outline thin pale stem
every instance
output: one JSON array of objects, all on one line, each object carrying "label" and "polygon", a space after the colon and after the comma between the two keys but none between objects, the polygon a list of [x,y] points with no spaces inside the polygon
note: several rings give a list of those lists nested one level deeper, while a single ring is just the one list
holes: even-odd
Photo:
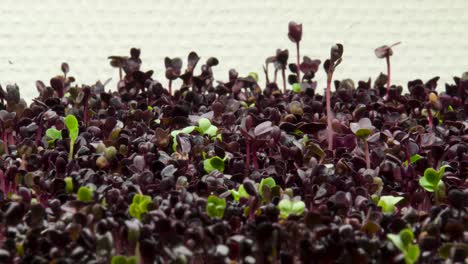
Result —
[{"label": "thin pale stem", "polygon": [[300,68],[300,53],[299,42],[296,43],[297,57],[297,72],[298,82],[301,83]]},{"label": "thin pale stem", "polygon": [[246,139],[245,141],[246,143],[246,170],[247,172],[250,171],[250,144],[249,140]]},{"label": "thin pale stem", "polygon": [[70,143],[69,159],[70,162],[73,158],[74,148],[74,142],[75,144],[74,140],[71,140]]},{"label": "thin pale stem", "polygon": [[328,148],[330,151],[333,150],[333,137],[332,120],[331,101],[331,89],[332,73],[328,73],[327,75],[327,79],[326,98],[326,102],[327,120]]},{"label": "thin pale stem", "polygon": [[123,67],[119,67],[119,77],[120,81],[121,81],[123,77],[122,68]]},{"label": "thin pale stem", "polygon": [[386,57],[387,69],[387,79],[386,96],[387,101],[389,98],[390,85],[391,81],[391,77],[390,60],[390,56],[388,56]]},{"label": "thin pale stem", "polygon": [[285,69],[282,69],[283,86],[283,93],[286,93],[286,82]]},{"label": "thin pale stem", "polygon": [[366,168],[369,169],[370,169],[370,161],[369,148],[368,143],[366,139],[363,139],[364,147],[366,162]]},{"label": "thin pale stem", "polygon": [[172,80],[169,80],[169,86],[168,84],[169,88],[167,89],[169,89],[169,93],[172,97]]}]

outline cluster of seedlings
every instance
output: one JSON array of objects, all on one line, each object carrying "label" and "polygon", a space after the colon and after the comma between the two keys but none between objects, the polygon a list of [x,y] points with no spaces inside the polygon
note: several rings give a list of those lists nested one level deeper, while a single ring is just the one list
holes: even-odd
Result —
[{"label": "cluster of seedlings", "polygon": [[[290,22],[288,36],[295,45],[296,59],[289,64],[289,51],[278,49],[275,55],[266,59],[264,69],[266,84],[259,84],[257,72],[241,77],[235,69],[230,70],[228,81],[215,80],[212,69],[220,62],[211,56],[198,68],[200,57],[194,51],[188,55],[186,68],[181,58],[165,58],[165,82],[152,77],[154,72],[141,70],[140,50],[132,48],[129,56],[110,56],[110,64],[121,72],[117,89],[107,89],[105,84],[77,85],[66,63],[62,64],[62,74],[52,78],[49,84],[39,81],[35,84],[40,95],[27,106],[15,84],[0,90],[0,263],[108,263],[117,264],[144,263],[407,263],[466,263],[468,254],[467,238],[468,164],[468,73],[453,78],[455,82],[437,90],[438,76],[425,82],[418,79],[408,82],[406,91],[390,80],[390,59],[395,45],[376,48],[375,55],[387,61],[387,74],[380,74],[375,81],[334,80],[333,75],[343,61],[344,47],[340,44],[333,45],[325,62],[300,55],[302,24]],[[324,95],[317,93],[316,74],[326,74],[327,78]],[[181,80],[182,86],[173,90],[174,80]]]}]

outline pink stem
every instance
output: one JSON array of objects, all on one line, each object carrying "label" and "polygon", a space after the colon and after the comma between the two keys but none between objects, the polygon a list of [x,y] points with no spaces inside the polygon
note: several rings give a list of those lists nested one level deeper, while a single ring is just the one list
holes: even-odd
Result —
[{"label": "pink stem", "polygon": [[246,145],[246,171],[249,172],[250,170],[250,143],[248,139],[245,139]]},{"label": "pink stem", "polygon": [[300,68],[300,55],[299,42],[296,43],[297,55],[297,71],[298,83],[301,83]]},{"label": "pink stem", "polygon": [[285,69],[282,69],[283,86],[283,93],[286,93],[286,80],[285,73]]},{"label": "pink stem", "polygon": [[252,146],[253,163],[255,170],[258,170],[259,169],[257,155],[257,148],[255,143],[253,143]]},{"label": "pink stem", "polygon": [[8,156],[9,152],[8,145],[9,145],[8,142],[8,133],[5,131],[3,131],[3,139],[5,148],[5,152]]},{"label": "pink stem", "polygon": [[386,97],[387,101],[389,99],[390,83],[391,74],[390,65],[390,56],[388,56],[386,57],[387,69],[387,82]]},{"label": "pink stem", "polygon": [[332,73],[328,73],[327,75],[327,79],[326,98],[326,104],[327,118],[327,122],[328,142],[328,148],[330,151],[333,150],[333,136],[332,121],[331,102],[331,89]]},{"label": "pink stem", "polygon": [[369,148],[367,140],[364,139],[364,148],[365,152],[366,164],[366,168],[369,169],[370,169],[370,161]]}]

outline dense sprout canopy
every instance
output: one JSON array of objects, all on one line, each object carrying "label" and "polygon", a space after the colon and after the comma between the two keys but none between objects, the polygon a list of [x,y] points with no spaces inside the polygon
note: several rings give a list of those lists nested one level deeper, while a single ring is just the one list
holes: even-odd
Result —
[{"label": "dense sprout canopy", "polygon": [[[400,263],[439,263],[449,259],[455,264],[465,262],[468,250],[466,245],[468,153],[468,80],[465,74],[444,87],[438,85],[438,77],[425,81],[416,78],[404,86],[392,84],[386,97],[386,76],[382,74],[375,80],[333,80],[330,102],[333,116],[326,117],[325,96],[316,92],[315,74],[329,74],[341,60],[343,46],[337,43],[324,58],[326,72],[318,71],[321,60],[304,57],[297,63],[288,64],[289,52],[285,49],[273,50],[265,65],[266,83],[258,83],[258,72],[242,76],[233,68],[226,79],[215,79],[212,68],[221,63],[218,59],[191,52],[186,59],[166,57],[164,73],[141,68],[143,52],[133,47],[128,56],[109,56],[110,64],[123,74],[116,88],[100,82],[90,85],[78,85],[68,64],[61,64],[62,75],[55,76],[48,82],[37,81],[38,96],[28,105],[20,96],[20,89],[13,84],[0,89],[0,263]],[[302,39],[302,24],[292,22],[288,27],[288,38],[296,44]],[[391,47],[385,46],[375,51],[378,57],[391,55]],[[180,78],[179,86],[170,91],[169,84]],[[327,149],[329,137],[333,140],[332,149]],[[331,127],[327,127],[327,118],[331,118]]]}]

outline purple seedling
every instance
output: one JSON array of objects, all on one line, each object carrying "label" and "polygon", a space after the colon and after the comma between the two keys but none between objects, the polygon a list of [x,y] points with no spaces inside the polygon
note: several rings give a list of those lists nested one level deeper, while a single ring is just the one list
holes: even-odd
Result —
[{"label": "purple seedling", "polygon": [[402,42],[398,42],[388,46],[386,45],[379,47],[375,49],[375,55],[379,58],[384,58],[386,59],[387,69],[387,79],[386,96],[387,101],[389,98],[389,93],[391,81],[391,73],[390,62],[390,58],[393,54],[393,52],[392,47],[393,47],[400,44]]},{"label": "purple seedling", "polygon": [[335,68],[340,64],[342,60],[343,50],[343,45],[338,43],[331,47],[330,59],[327,59],[324,64],[324,68],[327,75],[326,99],[327,126],[328,142],[328,150],[333,151],[333,133],[332,122],[331,99],[331,84]]},{"label": "purple seedling", "polygon": [[301,82],[300,73],[300,46],[299,44],[302,38],[302,24],[298,24],[298,23],[292,21],[290,22],[289,23],[288,32],[288,36],[291,41],[296,44],[297,58],[297,70],[298,68],[297,74],[297,78],[299,83]]}]

